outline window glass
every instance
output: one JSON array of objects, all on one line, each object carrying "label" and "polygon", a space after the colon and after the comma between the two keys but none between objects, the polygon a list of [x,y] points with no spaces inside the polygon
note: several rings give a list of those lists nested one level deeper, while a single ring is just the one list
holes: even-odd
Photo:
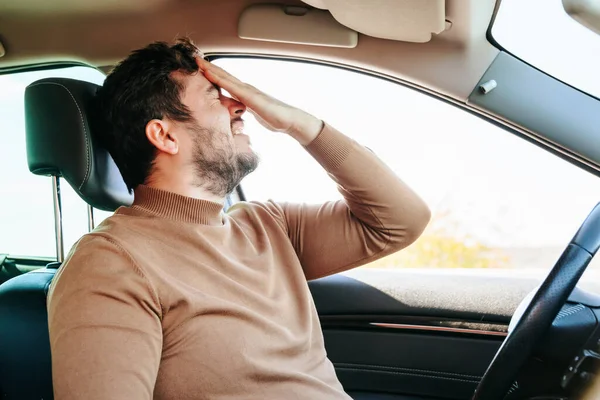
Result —
[{"label": "window glass", "polygon": [[94,225],[97,226],[103,221],[114,214],[114,212],[109,212],[97,209],[94,209],[93,211]]},{"label": "window glass", "polygon": [[492,34],[495,40],[509,52],[547,73],[596,97],[600,97],[600,80],[597,75],[600,70],[600,36],[582,25],[569,16],[564,10],[561,0],[502,0],[499,10],[492,29]]},{"label": "window glass", "polygon": [[[0,75],[0,119],[4,124],[0,137],[0,252],[16,256],[56,257],[54,226],[52,186],[51,178],[33,175],[28,168],[26,156],[24,110],[23,98],[26,86],[39,79],[50,77],[65,77],[83,80],[101,84],[105,76],[99,71],[88,67],[78,66],[73,67]],[[75,241],[88,230],[86,205],[65,181],[61,181],[65,253]]]},{"label": "window glass", "polygon": [[[552,266],[579,226],[600,198],[600,181],[597,177],[524,140],[458,108],[397,84],[370,76],[326,66],[277,60],[223,58],[214,62],[241,79],[286,102],[307,110],[371,149],[426,200],[433,213],[432,221],[420,239],[408,248],[366,267],[395,268],[511,269],[523,272],[548,269]],[[248,113],[246,129],[261,160],[259,168],[241,183],[247,199],[304,202],[319,202],[341,198],[334,183],[314,160],[292,139],[282,134],[269,132],[263,128]]]}]

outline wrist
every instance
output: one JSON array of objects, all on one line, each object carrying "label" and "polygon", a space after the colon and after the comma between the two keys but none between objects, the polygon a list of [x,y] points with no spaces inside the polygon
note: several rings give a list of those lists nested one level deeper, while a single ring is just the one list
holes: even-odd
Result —
[{"label": "wrist", "polygon": [[309,114],[305,114],[307,115],[298,122],[289,134],[292,137],[299,142],[302,146],[306,146],[312,142],[319,135],[323,129],[324,125],[323,121]]}]

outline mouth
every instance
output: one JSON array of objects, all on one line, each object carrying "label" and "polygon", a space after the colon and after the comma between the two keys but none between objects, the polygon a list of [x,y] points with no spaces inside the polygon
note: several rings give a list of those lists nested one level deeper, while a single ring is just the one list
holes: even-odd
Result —
[{"label": "mouth", "polygon": [[235,121],[231,126],[231,130],[233,135],[245,134],[244,133],[244,122],[242,121]]}]

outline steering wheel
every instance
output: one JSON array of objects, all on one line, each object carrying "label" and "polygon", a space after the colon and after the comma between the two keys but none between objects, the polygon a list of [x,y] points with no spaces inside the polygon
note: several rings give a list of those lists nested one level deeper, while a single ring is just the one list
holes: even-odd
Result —
[{"label": "steering wheel", "polygon": [[517,311],[512,319],[518,318],[513,330],[508,335],[489,366],[477,387],[472,400],[499,400],[503,399],[513,383],[520,369],[532,354],[535,346],[550,327],[552,323],[574,289],[583,273],[600,246],[600,202],[594,208],[583,223],[531,300],[521,315]]}]

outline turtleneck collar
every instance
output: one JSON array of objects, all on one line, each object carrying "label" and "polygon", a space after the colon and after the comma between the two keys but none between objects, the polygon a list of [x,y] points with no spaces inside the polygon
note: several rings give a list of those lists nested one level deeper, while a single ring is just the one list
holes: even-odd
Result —
[{"label": "turtleneck collar", "polygon": [[164,218],[186,222],[206,225],[219,226],[223,224],[222,214],[223,205],[216,202],[198,199],[181,195],[163,190],[143,185],[140,185],[134,189],[134,201],[131,208],[153,214]]}]

